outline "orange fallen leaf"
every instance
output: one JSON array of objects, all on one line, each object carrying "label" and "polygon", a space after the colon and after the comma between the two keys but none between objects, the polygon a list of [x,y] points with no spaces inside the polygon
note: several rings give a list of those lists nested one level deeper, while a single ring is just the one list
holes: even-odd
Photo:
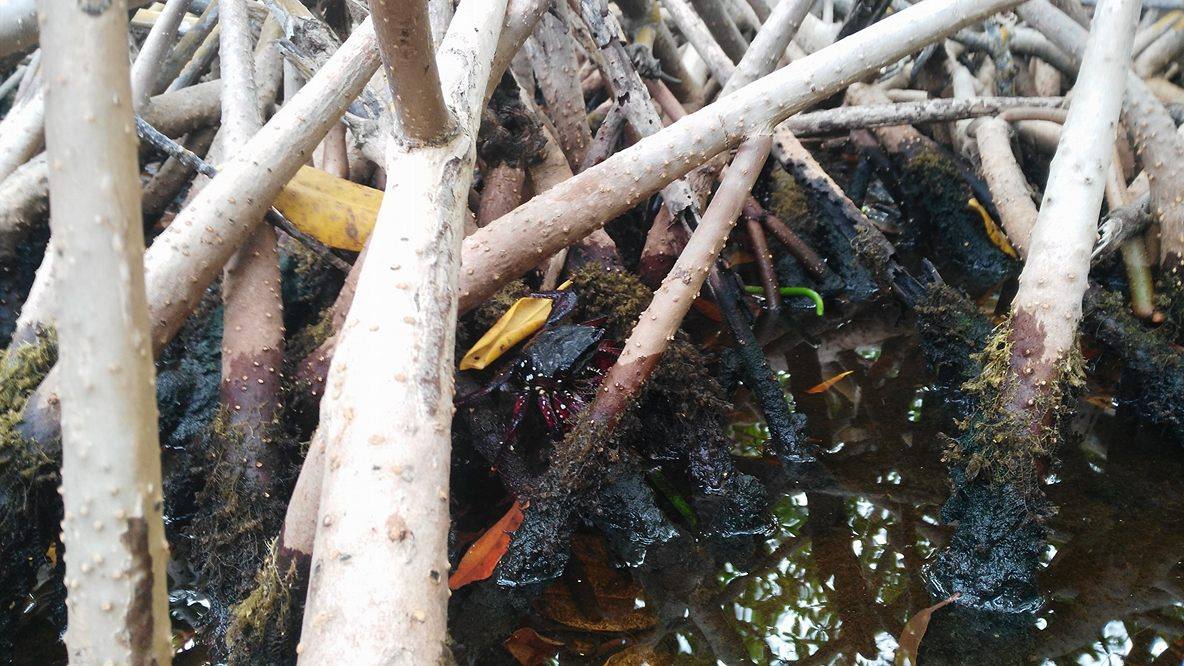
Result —
[{"label": "orange fallen leaf", "polygon": [[822,393],[826,391],[838,382],[855,371],[853,370],[849,370],[840,373],[830,378],[825,380],[814,386],[806,390],[806,393],[811,394],[815,394]]},{"label": "orange fallen leaf", "polygon": [[914,666],[918,665],[918,654],[920,643],[926,631],[933,613],[939,609],[951,603],[960,597],[960,593],[956,593],[948,598],[915,614],[906,624],[898,642],[899,648],[895,657],[895,666],[903,666],[907,662]]},{"label": "orange fallen leaf", "polygon": [[510,542],[510,536],[521,524],[524,518],[523,511],[530,504],[522,505],[516,501],[508,512],[474,542],[465,554],[449,579],[449,589],[455,590],[472,582],[483,580],[491,576],[498,563],[507,550]]},{"label": "orange fallen leaf", "polygon": [[515,658],[521,666],[541,666],[557,654],[563,643],[542,636],[528,626],[516,631],[504,641],[503,645]]},{"label": "orange fallen leaf", "polygon": [[712,302],[703,298],[696,298],[692,304],[695,310],[709,319],[716,322],[722,322],[723,319],[722,314],[716,305]]}]

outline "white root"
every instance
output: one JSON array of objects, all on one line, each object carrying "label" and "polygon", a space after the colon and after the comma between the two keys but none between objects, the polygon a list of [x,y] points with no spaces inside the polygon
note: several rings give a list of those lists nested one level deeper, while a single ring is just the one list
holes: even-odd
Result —
[{"label": "white root", "polygon": [[[468,310],[495,292],[499,287],[637,203],[645,197],[750,135],[767,130],[813,101],[832,94],[870,72],[989,14],[1014,6],[1018,0],[991,0],[987,2],[955,1],[938,3],[921,3],[889,17],[835,45],[796,62],[696,112],[528,202],[466,239],[461,280],[461,311]],[[566,212],[578,208],[582,214],[574,221]]]},{"label": "white root", "polygon": [[997,118],[986,118],[975,124],[975,135],[981,159],[981,170],[991,192],[995,205],[999,212],[1000,221],[1012,245],[1021,256],[1027,256],[1028,240],[1037,218],[1037,209],[1030,195],[1028,184],[1012,150],[1010,138],[1010,128],[1006,122]]},{"label": "white root", "polygon": [[1023,363],[1034,372],[1013,368],[1018,373],[1051,375],[1075,343],[1088,276],[1090,262],[1107,173],[1111,163],[1122,98],[1117,92],[1124,88],[1139,5],[1138,0],[1104,0],[1099,4],[1075,87],[1075,93],[1053,162],[1036,223],[1029,238],[1027,257],[1012,308],[1013,323],[1020,312],[1031,316],[1033,329],[1027,335],[1042,333],[1043,349],[1032,350]]},{"label": "white root", "polygon": [[[301,664],[331,663],[345,654],[364,654],[378,663],[440,664],[446,655],[449,503],[448,496],[458,272],[466,201],[475,159],[475,139],[494,53],[506,10],[506,1],[467,0],[460,5],[436,58],[442,91],[451,116],[444,136],[430,144],[398,136],[388,142],[388,185],[351,308],[331,364],[316,438],[333,445],[327,450],[300,656]],[[391,70],[392,89],[425,87],[429,81],[407,82],[423,72]],[[431,49],[426,34],[397,46],[404,49]],[[439,130],[425,127],[425,137]]]},{"label": "white root", "polygon": [[[144,253],[144,259],[153,347],[157,351],[172,338],[235,251],[244,244],[283,185],[290,180],[331,125],[337,121],[379,65],[374,33],[368,20],[360,24],[317,74],[259,132],[230,159]],[[27,404],[24,417],[29,435],[42,441],[53,436],[60,373],[52,369]]]},{"label": "white root", "polygon": [[118,0],[99,10],[74,3],[45,1],[40,5],[44,53],[50,192],[55,253],[59,254],[58,286],[63,463],[62,472],[68,625],[65,640],[72,663],[169,663],[172,655],[165,575],[168,548],[163,531],[160,460],[153,367],[142,261],[143,239],[140,216],[138,164],[127,56],[126,3]]},{"label": "white root", "polygon": [[190,0],[168,0],[149,33],[142,46],[131,69],[131,82],[134,99],[134,108],[138,110],[146,104],[153,92],[162,63],[176,36],[177,29],[186,13]]},{"label": "white root", "polygon": [[44,87],[40,87],[34,96],[26,100],[8,113],[0,122],[0,183],[19,167],[43,149],[44,140],[44,116],[45,112],[44,99]]},{"label": "white root", "polygon": [[706,64],[712,75],[721,85],[731,77],[735,69],[735,64],[715,40],[707,26],[695,11],[688,0],[662,0],[662,4],[670,14],[671,18]]}]

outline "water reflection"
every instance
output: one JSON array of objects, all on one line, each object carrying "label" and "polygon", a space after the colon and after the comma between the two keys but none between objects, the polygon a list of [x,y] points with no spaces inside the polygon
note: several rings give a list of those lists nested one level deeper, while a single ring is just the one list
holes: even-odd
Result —
[{"label": "water reflection", "polygon": [[[943,417],[939,396],[927,390],[915,338],[880,322],[840,332],[810,346],[799,339],[770,344],[770,354],[786,375],[798,409],[808,413],[812,439],[826,452],[819,464],[786,468],[762,456],[762,433],[740,401],[733,430],[741,470],[760,478],[770,491],[775,528],[770,536],[716,559],[716,575],[704,577],[681,621],[660,623],[644,632],[584,637],[589,651],[572,650],[578,638],[537,613],[529,622],[563,641],[558,663],[733,663],[739,658],[719,649],[737,635],[754,663],[845,664],[894,664],[906,622],[936,602],[924,580],[925,562],[949,541],[950,528],[939,524],[939,509],[950,493],[937,432]],[[952,605],[935,612],[919,648],[923,664],[1181,664],[1184,660],[1184,455],[1176,445],[1122,422],[1108,406],[1103,385],[1081,403],[1080,436],[1062,450],[1048,494],[1059,510],[1048,523],[1051,534],[1041,576],[1045,604],[1031,614],[984,613]],[[848,370],[852,373],[821,393],[808,393],[811,386]],[[704,616],[721,611],[724,623],[704,621]]]},{"label": "water reflection", "polygon": [[[772,658],[783,662],[893,664],[905,622],[934,601],[923,580],[924,562],[947,541],[948,528],[938,525],[938,510],[949,494],[935,423],[940,405],[927,405],[914,339],[904,334],[840,348],[824,341],[812,360],[801,361],[803,344],[783,351],[800,359],[792,371],[798,407],[808,412],[813,434],[830,451],[816,468],[767,472],[761,477],[783,495],[774,507],[779,530],[761,546],[762,566],[741,570],[729,564],[719,576],[724,604],[755,656],[763,643]],[[1176,445],[1119,421],[1094,394],[1081,402],[1083,435],[1060,452],[1061,463],[1047,491],[1059,511],[1050,521],[1051,538],[1041,582],[1047,602],[1037,613],[1016,615],[979,613],[951,606],[935,613],[920,648],[923,663],[1113,663],[1180,664],[1184,659],[1184,457]],[[855,372],[822,396],[811,395],[801,388],[849,369]]]}]

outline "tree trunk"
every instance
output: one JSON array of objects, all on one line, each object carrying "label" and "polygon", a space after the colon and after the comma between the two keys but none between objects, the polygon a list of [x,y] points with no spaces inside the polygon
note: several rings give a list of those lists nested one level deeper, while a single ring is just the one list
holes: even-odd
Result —
[{"label": "tree trunk", "polygon": [[[442,80],[435,82],[421,70],[388,70],[392,91],[439,86],[451,114],[445,127],[424,127],[418,136],[408,136],[404,124],[388,143],[388,186],[350,310],[331,364],[317,437],[334,444],[326,459],[300,658],[302,663],[329,663],[343,654],[365,654],[382,663],[440,663],[446,656],[449,504],[448,491],[458,273],[465,207],[475,158],[475,139],[490,69],[506,9],[506,1],[467,0],[460,5],[436,59]],[[415,41],[381,45],[431,54],[430,36],[425,30]],[[428,20],[423,4],[412,22]]]},{"label": "tree trunk", "polygon": [[69,623],[65,639],[72,663],[170,663],[172,654],[165,577],[167,549],[163,531],[160,463],[151,347],[144,281],[138,169],[128,65],[125,2],[91,5],[47,1],[41,4],[46,92],[46,124],[49,155],[55,166],[50,173],[54,249],[62,258],[57,278],[62,389],[63,490]]}]

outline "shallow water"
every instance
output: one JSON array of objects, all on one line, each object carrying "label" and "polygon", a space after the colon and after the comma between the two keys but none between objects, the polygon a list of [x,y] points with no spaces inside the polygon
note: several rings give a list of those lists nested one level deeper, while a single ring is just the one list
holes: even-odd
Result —
[{"label": "shallow water", "polygon": [[[894,664],[907,621],[937,602],[926,580],[926,561],[947,542],[951,527],[940,525],[939,509],[950,493],[936,425],[941,406],[928,388],[916,339],[906,328],[879,322],[851,325],[810,344],[796,337],[768,345],[769,356],[810,421],[811,440],[826,451],[818,464],[787,470],[762,455],[762,429],[742,406],[733,416],[737,455],[747,456],[740,469],[761,478],[770,490],[775,529],[748,549],[736,548],[727,562],[686,597],[686,617],[672,622],[647,615],[647,598],[626,572],[604,561],[603,549],[576,543],[578,571],[549,586],[526,623],[546,639],[562,643],[552,663],[732,663],[740,645],[755,663]],[[1031,613],[989,614],[953,605],[935,611],[919,646],[923,664],[1180,664],[1184,657],[1184,454],[1178,445],[1122,422],[1115,414],[1104,382],[1094,382],[1080,406],[1074,441],[1063,446],[1045,490],[1057,506],[1040,574],[1042,596]],[[852,371],[824,392],[807,392],[821,380]],[[1097,360],[1095,376],[1107,375],[1106,359]]]},{"label": "shallow water", "polygon": [[[658,577],[613,563],[600,537],[592,531],[578,535],[567,572],[532,601],[509,645],[535,655],[519,662],[499,648],[484,652],[476,663],[645,664],[740,663],[745,654],[755,663],[894,664],[907,623],[937,602],[927,583],[925,562],[947,542],[951,530],[937,516],[950,491],[938,427],[944,407],[927,384],[924,364],[910,325],[882,312],[807,341],[794,332],[765,346],[798,410],[808,415],[810,439],[823,453],[820,463],[787,468],[764,455],[764,431],[741,392],[730,421],[740,469],[761,479],[770,493],[771,532],[763,538],[697,539],[696,548],[711,553],[668,562]],[[1062,448],[1046,490],[1059,512],[1047,522],[1052,536],[1042,561],[1040,606],[1027,614],[987,614],[951,605],[935,611],[919,645],[923,664],[1181,664],[1184,658],[1184,453],[1179,446],[1121,421],[1110,403],[1107,358],[1095,358],[1088,395],[1081,400],[1074,441]],[[45,633],[27,642],[36,649],[17,656],[16,663],[59,663],[61,645]],[[208,663],[204,650],[183,648],[178,663]],[[187,623],[178,618],[178,646],[189,642]],[[850,372],[827,389],[810,393],[821,381]],[[662,617],[659,608],[672,608],[670,596],[681,617]],[[724,563],[711,571],[695,571],[705,561]],[[692,587],[670,584],[681,579],[701,581]],[[663,505],[672,517],[681,511],[673,502]]]}]

